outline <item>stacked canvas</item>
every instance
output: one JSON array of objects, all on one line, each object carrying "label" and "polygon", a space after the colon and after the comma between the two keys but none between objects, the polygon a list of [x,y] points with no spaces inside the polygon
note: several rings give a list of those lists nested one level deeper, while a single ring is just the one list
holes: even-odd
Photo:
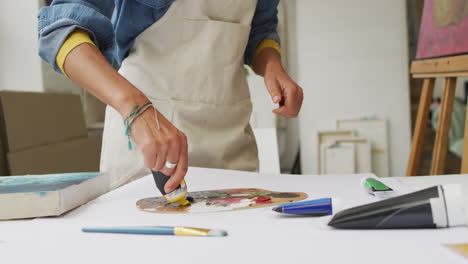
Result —
[{"label": "stacked canvas", "polygon": [[0,220],[40,217],[43,216],[58,216],[91,200],[108,191],[109,179],[107,175],[96,173],[70,173],[66,174],[36,175],[0,177]]},{"label": "stacked canvas", "polygon": [[318,132],[318,156],[318,165],[320,174],[338,174],[361,173],[373,173],[381,177],[385,177],[389,176],[388,155],[387,130],[386,120],[382,119],[355,119],[351,120],[337,120],[336,131],[322,131]]}]

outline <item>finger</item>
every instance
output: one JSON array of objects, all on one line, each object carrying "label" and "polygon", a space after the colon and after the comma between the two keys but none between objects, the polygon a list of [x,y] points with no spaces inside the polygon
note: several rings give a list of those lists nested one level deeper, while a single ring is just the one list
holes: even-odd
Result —
[{"label": "finger", "polygon": [[297,85],[295,85],[295,89],[292,108],[289,110],[291,110],[290,114],[295,117],[297,117],[299,113],[302,106],[303,98],[303,92],[302,88]]},{"label": "finger", "polygon": [[168,139],[167,146],[168,144],[168,150],[167,155],[162,168],[161,172],[168,176],[170,176],[174,174],[175,168],[176,167],[172,168],[170,166],[166,166],[166,163],[175,164],[177,164],[179,159],[180,151],[180,140],[177,134]]},{"label": "finger", "polygon": [[284,97],[284,104],[273,110],[272,112],[279,115],[289,118],[293,117],[294,107],[293,108],[294,105],[292,96],[286,93]]},{"label": "finger", "polygon": [[297,117],[299,107],[296,105],[300,105],[300,104],[296,102],[290,103],[292,102],[289,102],[283,106],[281,106],[278,108],[273,110],[272,112],[279,115],[283,116],[287,118],[292,118]]},{"label": "finger", "polygon": [[181,136],[181,150],[177,167],[175,172],[166,184],[165,189],[166,191],[175,189],[181,182],[184,178],[187,172],[188,168],[188,148],[187,139],[186,137],[183,133]]},{"label": "finger", "polygon": [[298,103],[297,101],[298,111],[297,109],[298,113],[299,113],[302,107],[303,102],[304,98],[304,93],[302,88],[298,86],[299,94],[298,99],[297,97]]},{"label": "finger", "polygon": [[267,78],[269,79],[265,79],[265,83],[274,104],[279,104],[283,99],[281,88],[279,84],[276,79],[272,78]]},{"label": "finger", "polygon": [[153,171],[157,171],[158,172],[162,170],[164,166],[164,162],[165,164],[168,149],[167,146],[163,145],[159,145],[161,146],[158,146],[158,153],[155,166],[154,165]]},{"label": "finger", "polygon": [[282,115],[288,118],[297,117],[298,114],[302,104],[302,100],[303,96],[302,93],[302,89],[296,85],[288,85],[290,86],[285,89],[285,97],[284,95],[285,101],[284,108],[279,108],[274,110],[278,110],[275,113]]},{"label": "finger", "polygon": [[279,115],[283,116],[287,118],[290,118],[295,117],[290,114],[288,109],[286,108],[288,107],[283,106],[273,110],[272,112]]},{"label": "finger", "polygon": [[157,162],[157,151],[153,148],[150,146],[146,147],[143,147],[142,150],[142,154],[143,152],[145,166],[150,169],[154,167]]}]

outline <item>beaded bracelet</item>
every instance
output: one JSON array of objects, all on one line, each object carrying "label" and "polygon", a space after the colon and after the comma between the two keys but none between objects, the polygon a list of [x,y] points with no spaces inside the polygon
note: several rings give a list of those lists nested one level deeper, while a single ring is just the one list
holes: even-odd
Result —
[{"label": "beaded bracelet", "polygon": [[148,108],[153,107],[155,112],[156,121],[158,130],[160,129],[160,127],[156,109],[153,105],[151,101],[146,103],[142,105],[135,104],[130,113],[124,120],[125,130],[125,134],[128,138],[128,150],[132,150],[131,136],[130,132],[131,128],[131,126],[136,119],[137,118],[143,114]]}]

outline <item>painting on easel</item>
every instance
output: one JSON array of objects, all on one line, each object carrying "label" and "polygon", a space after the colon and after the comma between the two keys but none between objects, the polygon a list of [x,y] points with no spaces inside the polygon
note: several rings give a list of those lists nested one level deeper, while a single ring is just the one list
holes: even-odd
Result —
[{"label": "painting on easel", "polygon": [[421,24],[417,54],[417,59],[423,59],[468,53],[468,0],[425,0],[424,5],[424,9]]},{"label": "painting on easel", "polygon": [[137,207],[141,210],[156,213],[199,213],[216,212],[238,210],[244,209],[266,207],[307,199],[307,194],[294,192],[277,192],[253,188],[243,188],[241,189],[231,189],[202,191],[189,193],[187,197],[192,200],[191,204],[184,206],[179,206],[179,204],[174,204],[168,203],[164,197],[157,197],[142,199],[137,202]]}]

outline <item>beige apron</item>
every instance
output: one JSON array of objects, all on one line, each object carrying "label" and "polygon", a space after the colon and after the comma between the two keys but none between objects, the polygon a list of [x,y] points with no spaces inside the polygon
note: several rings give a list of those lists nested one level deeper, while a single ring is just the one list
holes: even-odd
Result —
[{"label": "beige apron", "polygon": [[[189,138],[189,166],[254,171],[258,169],[258,160],[256,142],[249,123],[252,107],[246,78],[243,67],[243,55],[249,38],[250,28],[257,0],[176,0],[162,18],[138,36],[128,56],[122,63],[119,73],[144,93],[161,113]],[[122,117],[115,109],[107,106],[101,160],[101,171],[109,174],[111,178],[111,188],[115,188],[127,182],[148,174],[140,149],[128,150]]]}]

